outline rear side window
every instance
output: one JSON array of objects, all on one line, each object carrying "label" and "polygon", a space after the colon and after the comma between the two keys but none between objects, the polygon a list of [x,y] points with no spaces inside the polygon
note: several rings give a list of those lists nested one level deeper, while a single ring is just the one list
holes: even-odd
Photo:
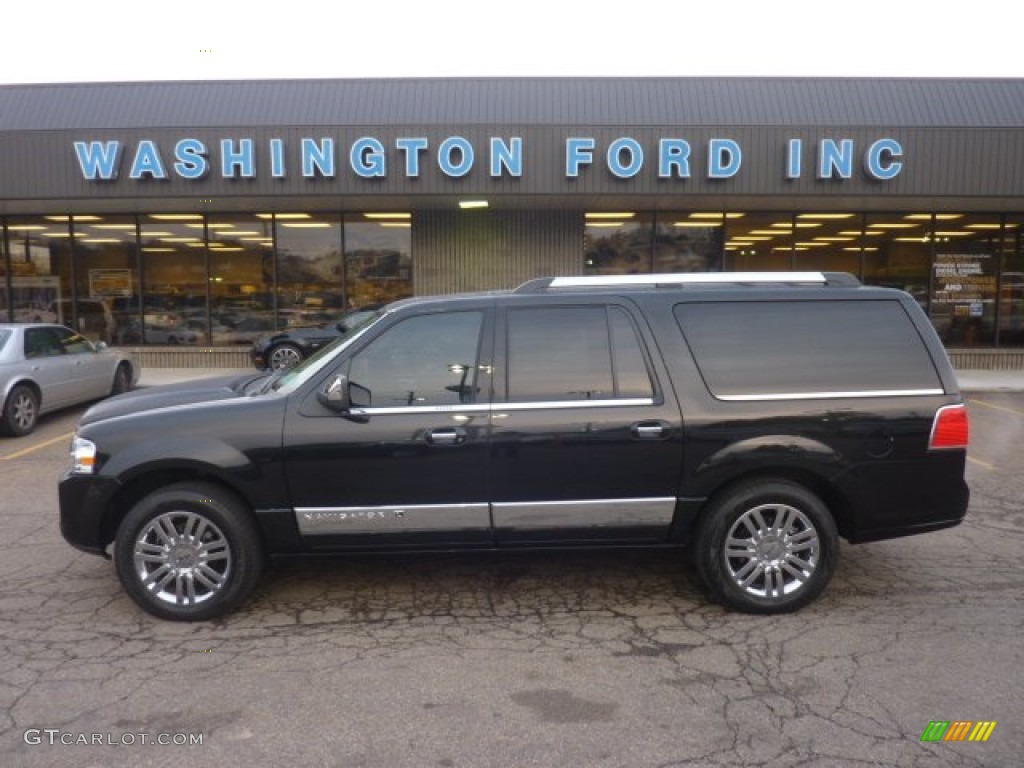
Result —
[{"label": "rear side window", "polygon": [[846,393],[857,395],[942,391],[939,376],[924,345],[909,316],[897,301],[829,301],[789,302],[731,302],[680,304],[675,309],[676,317],[708,387],[714,396],[725,399],[766,399]]},{"label": "rear side window", "polygon": [[512,309],[508,312],[508,398],[513,401],[565,401],[649,398],[653,397],[653,387],[637,332],[626,312],[618,307],[591,306]]}]

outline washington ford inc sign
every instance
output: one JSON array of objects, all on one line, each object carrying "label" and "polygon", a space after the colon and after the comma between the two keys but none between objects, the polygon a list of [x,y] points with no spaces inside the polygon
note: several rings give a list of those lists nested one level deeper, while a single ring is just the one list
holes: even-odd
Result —
[{"label": "washington ford inc sign", "polygon": [[[145,138],[132,144],[116,140],[72,142],[82,176],[88,181],[114,181],[126,170],[132,180],[179,178],[198,181],[214,173],[225,179],[253,179],[258,173],[281,179],[297,173],[306,178],[334,178],[340,173],[351,173],[363,179],[386,178],[398,174],[410,179],[419,177],[426,163],[433,164],[449,178],[462,178],[476,170],[495,178],[522,178],[526,148],[522,137],[490,137],[483,148],[460,136],[450,136],[433,145],[424,137],[398,137],[389,145],[374,137],[360,137],[345,147],[333,138],[301,138],[296,146],[276,137],[259,144],[252,138],[223,138],[211,144],[195,138],[183,138],[170,145]],[[617,178],[630,179],[646,171],[664,179],[687,179],[698,173],[709,179],[729,179],[741,173],[745,154],[740,144],[729,138],[713,138],[696,148],[683,138],[660,138],[654,146],[646,147],[631,137],[618,138],[601,147],[594,137],[581,136],[564,138],[564,176],[569,179],[581,177],[591,167],[602,165]],[[812,145],[799,138],[787,139],[778,167],[787,179],[799,179],[813,174],[819,179],[849,179],[857,166],[870,178],[883,181],[897,177],[903,168],[903,147],[893,138],[882,138],[859,148],[852,139],[823,139]]]}]

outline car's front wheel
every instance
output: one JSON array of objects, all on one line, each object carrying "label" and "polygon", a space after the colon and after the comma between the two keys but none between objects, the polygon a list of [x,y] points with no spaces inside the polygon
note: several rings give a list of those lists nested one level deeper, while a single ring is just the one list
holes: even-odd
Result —
[{"label": "car's front wheel", "polygon": [[135,504],[119,526],[115,543],[114,561],[119,579],[131,598],[148,612],[160,618],[185,621],[207,620],[229,612],[246,600],[256,586],[263,569],[265,556],[258,532],[246,506],[238,497],[217,485],[185,482],[172,485],[152,493]]},{"label": "car's front wheel", "polygon": [[711,501],[695,531],[694,552],[697,569],[712,593],[728,606],[744,612],[766,614],[793,611],[813,601],[830,581],[838,557],[838,535],[832,515],[819,497],[803,486],[788,480],[767,478],[740,483]]},{"label": "car's front wheel", "polygon": [[33,431],[38,420],[40,402],[36,391],[26,384],[19,384],[13,388],[5,401],[0,424],[4,433],[15,437],[26,435]]}]

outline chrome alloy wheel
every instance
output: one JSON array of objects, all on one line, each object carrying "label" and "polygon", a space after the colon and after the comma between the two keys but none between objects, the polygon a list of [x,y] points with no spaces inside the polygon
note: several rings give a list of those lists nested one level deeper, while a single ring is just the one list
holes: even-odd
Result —
[{"label": "chrome alloy wheel", "polygon": [[797,508],[784,504],[765,504],[750,509],[738,518],[727,534],[724,550],[725,563],[730,577],[738,587],[751,596],[772,599],[794,594],[803,588],[818,567],[821,554],[818,532],[809,518]]},{"label": "chrome alloy wheel", "polygon": [[275,348],[271,353],[269,362],[272,369],[275,370],[292,368],[302,360],[302,354],[294,347],[289,345],[286,345]]},{"label": "chrome alloy wheel", "polygon": [[31,393],[26,390],[19,390],[15,395],[11,405],[13,421],[19,432],[30,430],[35,424],[37,417],[37,406],[34,398]]},{"label": "chrome alloy wheel", "polygon": [[158,600],[175,605],[196,605],[213,597],[228,583],[232,567],[232,556],[229,542],[219,528],[206,518],[191,512],[180,511],[161,514],[150,521],[140,532],[135,542],[134,553],[135,570],[143,588]]}]

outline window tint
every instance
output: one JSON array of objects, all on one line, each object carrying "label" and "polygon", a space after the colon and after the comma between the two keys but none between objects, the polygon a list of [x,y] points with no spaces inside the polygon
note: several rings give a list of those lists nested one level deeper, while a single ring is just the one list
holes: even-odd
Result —
[{"label": "window tint", "polygon": [[609,314],[617,389],[616,397],[632,398],[653,397],[653,389],[640,340],[632,321],[627,313],[620,308],[612,308]]},{"label": "window tint", "polygon": [[93,347],[89,341],[81,335],[67,328],[57,328],[56,332],[59,338],[59,342],[64,351],[68,354],[85,354],[93,351]]},{"label": "window tint", "polygon": [[482,312],[455,312],[412,317],[400,322],[382,334],[352,359],[349,374],[351,382],[369,390],[371,407],[388,407],[450,405],[473,402],[477,394],[478,352],[483,316]]},{"label": "window tint", "polygon": [[30,328],[25,330],[24,343],[24,351],[26,359],[35,359],[52,356],[58,356],[63,354],[57,335],[49,328]]},{"label": "window tint", "polygon": [[620,397],[650,397],[652,388],[640,344],[630,320],[623,310],[617,308],[573,307],[515,309],[508,312],[508,398],[514,401],[553,401],[602,400]]},{"label": "window tint", "polygon": [[925,389],[939,388],[941,384],[929,355],[909,316],[897,301],[731,302],[677,305],[675,313],[707,385],[715,396],[761,395]]}]

